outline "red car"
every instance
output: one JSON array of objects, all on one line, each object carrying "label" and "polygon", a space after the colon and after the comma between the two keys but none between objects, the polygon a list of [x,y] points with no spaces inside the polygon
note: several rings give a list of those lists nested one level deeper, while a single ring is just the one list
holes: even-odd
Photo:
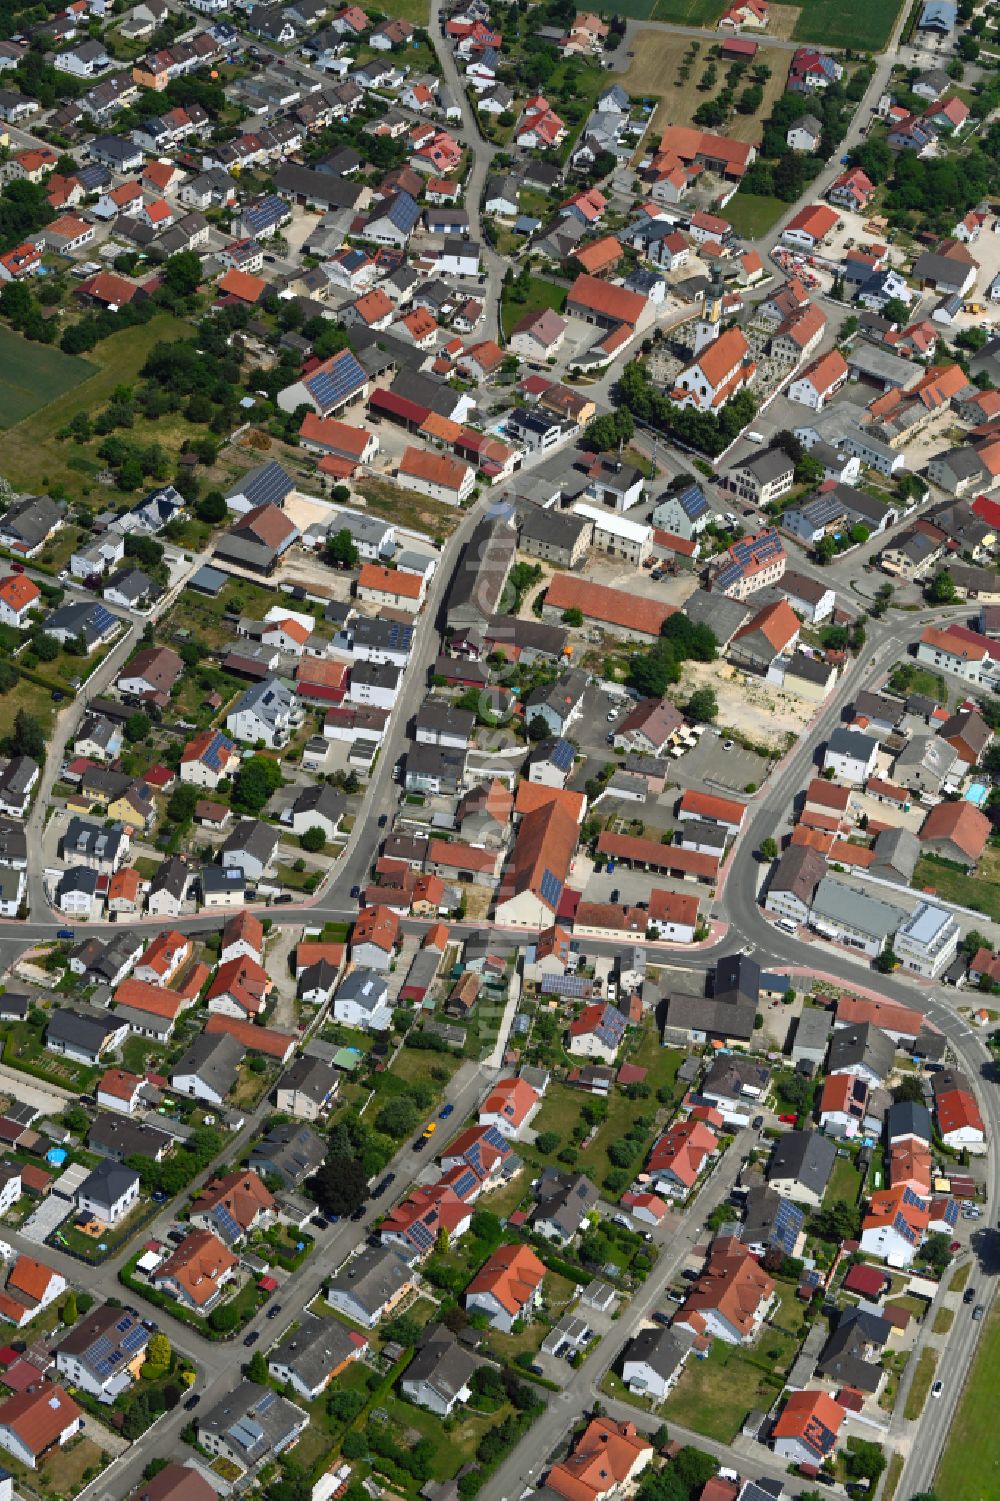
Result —
[{"label": "red car", "polygon": [[780,1122],[795,1125],[798,1117],[795,1113],[783,1113],[785,1114],[780,1114],[778,1118]]}]

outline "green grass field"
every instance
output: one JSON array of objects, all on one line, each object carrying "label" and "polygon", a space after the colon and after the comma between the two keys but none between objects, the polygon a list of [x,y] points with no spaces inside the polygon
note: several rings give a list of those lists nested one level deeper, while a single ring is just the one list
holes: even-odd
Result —
[{"label": "green grass field", "polygon": [[[107,402],[116,386],[134,381],[154,344],[190,334],[191,327],[168,313],[161,313],[146,324],[121,330],[99,344],[88,361],[68,358],[57,351],[30,344],[4,331],[0,336],[0,355],[4,360],[5,379],[12,359],[15,367],[26,349],[32,362],[40,358],[64,363],[77,372],[71,381],[62,376],[60,385],[56,374],[44,383],[45,400],[34,400],[8,422],[0,419],[0,428],[7,428],[3,449],[3,471],[13,484],[34,491],[46,491],[60,481],[73,496],[81,492],[81,473],[102,467],[95,453],[100,440],[82,446],[57,440],[55,435],[79,410],[92,415]],[[163,441],[165,424],[136,422],[131,438]],[[113,492],[101,490],[102,506]],[[84,480],[84,493],[91,487]]]},{"label": "green grass field", "polygon": [[[914,1421],[919,1418],[922,1412],[935,1376],[938,1359],[938,1351],[927,1346],[921,1353],[907,1395],[904,1417],[909,1421]],[[948,1501],[956,1501],[956,1495],[950,1489],[945,1492]],[[956,1427],[952,1428],[952,1442],[954,1443]],[[969,1492],[970,1501],[973,1492]],[[977,1499],[980,1493],[976,1491]]]},{"label": "green grass field", "polygon": [[[657,21],[694,26],[714,27],[725,6],[717,0],[655,0],[648,18]],[[634,12],[622,5],[616,5],[616,9],[627,15],[641,15],[645,13],[638,11]]]},{"label": "green grass field", "polygon": [[1000,1379],[1000,1315],[995,1310],[991,1315],[954,1419],[946,1448],[934,1480],[934,1492],[949,1501],[981,1501],[992,1493],[1000,1463],[1000,1429],[995,1420],[994,1408],[997,1384]]},{"label": "green grass field", "polygon": [[877,52],[886,46],[902,0],[842,0],[834,6],[829,0],[804,0],[801,6],[799,19],[793,34],[795,40],[845,48]]},{"label": "green grass field", "polygon": [[980,860],[975,874],[967,873],[926,857],[918,858],[911,884],[917,890],[930,889],[945,900],[981,913],[995,921],[1000,921],[1000,850],[988,846]]},{"label": "green grass field", "polygon": [[739,192],[727,203],[724,213],[739,235],[751,240],[767,232],[789,205],[775,197]]},{"label": "green grass field", "polygon": [[0,331],[0,428],[5,429],[12,427],[40,409],[59,399],[96,373],[97,366],[81,358],[70,356],[53,347],[31,342],[3,327]]},{"label": "green grass field", "polygon": [[[677,1385],[667,1400],[664,1410],[668,1428],[671,1420],[680,1426],[691,1428],[718,1442],[728,1444],[733,1441],[751,1409],[757,1407],[769,1409],[779,1388],[742,1350],[715,1340],[706,1359],[688,1361]],[[786,1368],[794,1356],[797,1342],[790,1336],[769,1329],[759,1341],[763,1348],[781,1347],[774,1367]]]},{"label": "green grass field", "polygon": [[561,313],[565,305],[566,297],[566,288],[539,277],[531,277],[525,300],[515,300],[506,293],[501,304],[501,315],[504,338],[509,338],[511,329],[529,312],[534,312],[546,308],[551,308]]}]

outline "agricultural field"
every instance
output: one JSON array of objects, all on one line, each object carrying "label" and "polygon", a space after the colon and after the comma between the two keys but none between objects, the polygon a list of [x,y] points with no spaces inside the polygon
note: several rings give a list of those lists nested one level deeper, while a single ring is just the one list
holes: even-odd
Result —
[{"label": "agricultural field", "polygon": [[[134,382],[155,343],[190,335],[190,326],[166,312],[141,325],[123,330],[100,343],[85,362],[38,345],[29,344],[5,330],[0,331],[0,348],[6,380],[11,361],[29,359],[32,371],[45,371],[44,359],[65,362],[75,373],[73,380],[35,376],[38,391],[44,386],[46,399],[26,404],[4,434],[4,473],[14,486],[35,492],[50,492],[59,484],[76,497],[93,496],[93,503],[103,508],[115,494],[94,483],[103,464],[95,455],[101,440],[81,445],[56,439],[56,433],[81,411],[91,414],[106,403],[117,386]],[[130,435],[140,442],[145,439],[180,448],[180,439],[172,445],[169,421],[150,422],[138,418]],[[10,387],[16,397],[16,383]]]},{"label": "agricultural field", "polygon": [[793,37],[797,41],[875,52],[882,50],[888,41],[901,5],[901,0],[843,0],[832,6],[828,0],[803,0]]},{"label": "agricultural field", "polygon": [[[801,0],[800,4],[771,5],[768,29],[762,36],[877,52],[885,46],[900,8],[901,0],[874,0],[869,5],[863,0],[843,0],[842,4],[832,5],[829,0]],[[628,18],[702,28],[713,32],[725,7],[720,0],[616,0],[611,10]],[[412,0],[398,0],[404,6]]]},{"label": "agricultural field", "polygon": [[0,328],[0,428],[9,429],[49,404],[60,402],[63,396],[97,373],[97,366],[85,359],[67,355],[53,347],[29,341],[6,328]]},{"label": "agricultural field", "polygon": [[[714,60],[718,79],[714,86],[704,91],[697,87],[711,61],[707,54],[712,42],[708,37],[692,60],[690,53],[693,43],[690,37],[662,32],[640,31],[634,40],[634,55],[621,79],[622,86],[633,96],[660,99],[649,140],[654,142],[667,124],[690,125],[700,104],[711,100],[724,88],[729,64],[722,58]],[[717,127],[732,138],[757,144],[761,140],[762,121],[770,115],[774,102],[782,94],[788,69],[789,52],[762,44],[755,62],[770,67],[771,75],[763,86],[763,98],[759,110],[750,116],[734,112],[727,125]],[[748,68],[736,94],[750,80]],[[686,79],[680,76],[686,57],[688,62]]]}]

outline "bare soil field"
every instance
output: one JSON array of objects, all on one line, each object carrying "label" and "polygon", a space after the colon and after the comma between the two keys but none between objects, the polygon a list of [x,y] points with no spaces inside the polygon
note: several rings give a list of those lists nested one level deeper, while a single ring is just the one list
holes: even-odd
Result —
[{"label": "bare soil field", "polygon": [[717,723],[735,729],[757,744],[770,746],[779,751],[784,751],[787,733],[798,735],[814,714],[817,706],[769,685],[763,679],[746,674],[721,659],[711,663],[686,663],[681,682],[672,693],[678,703],[684,703],[696,688],[708,686],[715,690],[719,707]]}]

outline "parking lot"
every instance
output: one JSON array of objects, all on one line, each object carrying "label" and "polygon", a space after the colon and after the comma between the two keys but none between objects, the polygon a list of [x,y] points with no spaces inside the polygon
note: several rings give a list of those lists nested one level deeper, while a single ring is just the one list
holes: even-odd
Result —
[{"label": "parking lot", "polygon": [[[697,745],[676,762],[676,777],[681,784],[696,787],[702,785],[725,788],[729,791],[743,793],[749,785],[759,786],[766,776],[770,764],[766,759],[731,742],[721,736],[706,734]],[[728,750],[724,749],[725,744],[732,747]]]}]

